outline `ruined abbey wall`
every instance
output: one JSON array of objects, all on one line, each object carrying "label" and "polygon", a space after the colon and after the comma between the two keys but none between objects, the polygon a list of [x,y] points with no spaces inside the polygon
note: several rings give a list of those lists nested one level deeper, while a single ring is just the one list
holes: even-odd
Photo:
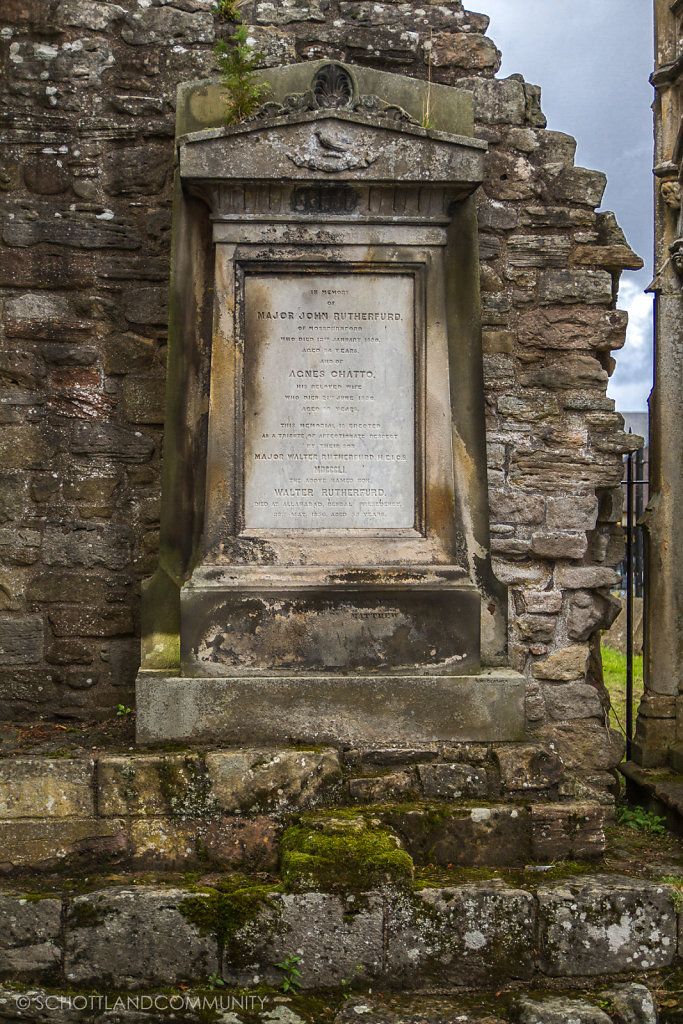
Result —
[{"label": "ruined abbey wall", "polygon": [[[175,89],[179,82],[214,75],[213,45],[234,28],[214,12],[214,0],[4,0],[0,14],[0,182],[2,213],[0,256],[0,464],[0,713],[14,718],[110,716],[119,702],[130,702],[138,658],[140,582],[154,571],[158,536],[170,234]],[[464,11],[460,4],[348,0],[245,0],[241,14],[268,66],[327,56],[461,87],[474,92],[476,134],[489,143],[486,180],[478,195],[492,545],[498,577],[510,586],[509,662],[528,678],[527,719],[532,733],[555,741],[566,762],[599,787],[610,784],[608,772],[621,758],[621,741],[605,728],[606,694],[601,682],[598,630],[611,622],[613,567],[620,559],[621,456],[631,442],[605,393],[612,355],[624,342],[626,314],[615,309],[620,270],[638,265],[611,213],[596,214],[606,182],[603,173],[574,167],[575,140],[545,125],[538,88],[517,77],[496,80],[501,55],[486,34],[488,18]]]}]

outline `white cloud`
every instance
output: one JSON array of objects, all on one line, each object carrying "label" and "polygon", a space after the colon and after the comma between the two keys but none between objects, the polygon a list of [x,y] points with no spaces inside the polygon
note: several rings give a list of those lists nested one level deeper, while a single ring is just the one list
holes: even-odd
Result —
[{"label": "white cloud", "polygon": [[652,387],[653,359],[653,296],[643,291],[642,278],[638,280],[625,278],[622,282],[619,293],[619,308],[627,310],[629,315],[626,344],[620,352],[616,353],[617,367],[609,383],[608,395],[615,400],[617,407],[621,411],[636,411],[647,409],[647,399]]}]

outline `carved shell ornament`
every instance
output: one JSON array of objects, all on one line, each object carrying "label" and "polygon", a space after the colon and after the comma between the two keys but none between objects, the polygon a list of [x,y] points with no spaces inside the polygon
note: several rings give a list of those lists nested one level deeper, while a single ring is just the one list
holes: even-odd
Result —
[{"label": "carved shell ornament", "polygon": [[[262,120],[318,110],[347,110],[389,120],[405,122],[418,125],[417,121],[401,107],[387,103],[374,95],[358,95],[352,76],[342,65],[331,62],[321,66],[315,73],[308,92],[286,95],[281,103],[267,101],[251,120]],[[352,152],[353,141],[340,128],[315,129],[308,140],[296,148],[287,152],[287,157],[297,166],[330,173],[368,167],[378,159],[380,154],[368,149]]]}]

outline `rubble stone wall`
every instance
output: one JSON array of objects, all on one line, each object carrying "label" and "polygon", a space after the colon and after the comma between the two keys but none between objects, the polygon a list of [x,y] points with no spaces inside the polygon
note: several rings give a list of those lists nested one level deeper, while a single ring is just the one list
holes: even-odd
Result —
[{"label": "rubble stone wall", "polygon": [[[139,582],[154,571],[158,535],[175,95],[178,82],[214,75],[213,45],[235,28],[214,11],[215,0],[5,0],[0,11],[1,93],[0,412],[0,712],[15,718],[110,715],[118,702],[130,702],[138,658]],[[614,350],[623,344],[627,315],[615,308],[620,270],[639,266],[611,213],[597,213],[605,186],[604,174],[574,166],[575,141],[546,127],[538,89],[518,76],[497,80],[501,54],[486,34],[488,18],[464,11],[459,3],[329,0],[244,0],[240,13],[267,65],[330,57],[466,88],[474,93],[476,134],[489,143],[486,179],[478,194],[492,543],[497,575],[510,587],[510,663],[528,677],[527,715],[531,732],[554,739],[569,761],[599,784],[621,756],[620,744],[606,729],[598,634],[615,615],[609,592],[620,556],[621,455],[632,443],[605,392]]]}]

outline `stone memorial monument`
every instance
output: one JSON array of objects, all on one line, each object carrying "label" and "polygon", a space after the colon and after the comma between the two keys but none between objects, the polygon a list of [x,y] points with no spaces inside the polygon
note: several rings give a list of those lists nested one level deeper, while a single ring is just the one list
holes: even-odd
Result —
[{"label": "stone memorial monument", "polygon": [[506,593],[490,569],[476,223],[472,196],[482,179],[486,144],[473,138],[471,93],[335,62],[321,61],[268,70],[269,98],[254,117],[233,127],[222,127],[219,83],[192,83],[179,88],[172,286],[160,565],[143,596],[143,659],[137,685],[138,738],[146,744],[168,740],[272,741],[415,745],[446,740],[517,740],[524,737],[523,679],[506,667]]}]

